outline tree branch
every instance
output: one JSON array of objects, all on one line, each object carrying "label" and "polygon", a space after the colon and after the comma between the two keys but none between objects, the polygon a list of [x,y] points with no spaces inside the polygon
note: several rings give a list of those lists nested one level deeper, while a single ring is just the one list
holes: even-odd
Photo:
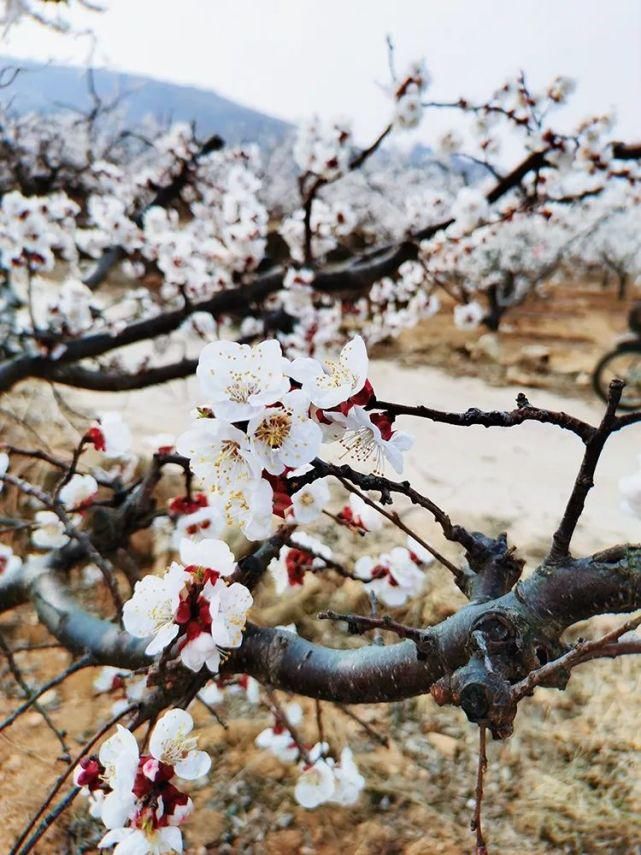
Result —
[{"label": "tree branch", "polygon": [[585,500],[594,483],[593,478],[602,451],[616,424],[616,411],[624,386],[624,381],[616,379],[610,383],[608,401],[605,413],[599,426],[587,442],[582,463],[562,519],[553,537],[551,549],[546,560],[549,563],[557,562],[569,555],[570,542],[584,508]]},{"label": "tree branch", "polygon": [[376,399],[369,404],[368,409],[381,409],[393,416],[408,415],[427,419],[435,422],[464,427],[479,425],[487,428],[494,427],[512,427],[531,421],[554,425],[574,433],[585,443],[590,440],[596,429],[587,423],[564,412],[557,412],[532,406],[528,403],[510,411],[483,411],[477,408],[471,408],[462,413],[443,411],[424,406],[413,406],[383,401]]}]

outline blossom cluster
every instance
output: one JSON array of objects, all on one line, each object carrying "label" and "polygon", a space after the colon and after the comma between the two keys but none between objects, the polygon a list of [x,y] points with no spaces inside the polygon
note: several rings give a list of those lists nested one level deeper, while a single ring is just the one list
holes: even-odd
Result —
[{"label": "blossom cluster", "polygon": [[329,753],[328,743],[317,743],[308,749],[298,744],[290,728],[299,726],[303,720],[303,710],[298,703],[291,703],[286,706],[284,716],[276,715],[272,726],[261,731],[257,736],[255,742],[258,748],[270,751],[277,759],[286,764],[299,763],[299,775],[294,792],[295,799],[302,806],[308,809],[313,809],[323,804],[327,803],[349,806],[356,804],[365,785],[365,780],[359,771],[350,748],[346,746],[342,749],[339,759],[335,760]]},{"label": "blossom cluster", "polygon": [[[222,337],[235,326],[229,315],[211,316],[206,303],[219,292],[242,287],[283,260],[282,288],[270,294],[263,305],[267,316],[292,318],[273,331],[288,357],[307,356],[342,343],[355,328],[372,343],[393,336],[440,310],[439,288],[455,299],[455,325],[469,330],[488,320],[485,293],[503,310],[520,302],[550,276],[573,265],[637,279],[640,254],[632,249],[638,211],[638,166],[631,160],[618,160],[610,138],[612,117],[597,113],[565,133],[552,123],[556,108],[568,99],[575,83],[559,76],[537,92],[519,74],[476,105],[463,97],[454,103],[470,119],[470,135],[446,132],[437,153],[414,165],[387,148],[363,159],[346,120],[322,121],[316,117],[302,125],[293,145],[272,156],[252,145],[224,148],[202,143],[185,122],[140,134],[148,143],[96,124],[3,115],[5,158],[1,172],[0,251],[11,285],[0,294],[0,333],[12,347],[23,348],[26,334],[48,357],[61,358],[67,341],[98,329],[117,336],[131,323],[186,308],[184,323],[154,344],[110,358],[110,369],[132,372],[161,354],[202,338]],[[443,226],[421,242],[420,257],[377,281],[366,296],[348,299],[317,289],[319,264],[415,235],[436,224]],[[496,203],[488,194],[505,165],[496,163],[502,127],[507,126],[521,139],[525,153],[541,154],[542,165]],[[422,62],[414,62],[394,81],[392,131],[416,126],[423,115],[429,75]],[[84,284],[85,273],[113,246],[119,247],[123,275],[137,284],[119,301],[109,301]],[[265,335],[264,317],[244,317],[240,333],[249,340]],[[68,270],[62,286],[45,279],[56,258],[66,260]],[[472,157],[469,171],[453,154]],[[38,175],[38,194],[25,178]]]},{"label": "blossom cluster", "polygon": [[182,852],[182,835],[180,827],[193,811],[193,801],[175,785],[176,778],[192,781],[207,775],[212,761],[207,753],[197,749],[197,740],[191,734],[194,722],[188,712],[173,708],[159,719],[150,736],[148,753],[140,754],[137,742],[132,732],[121,725],[117,725],[117,732],[102,744],[98,755],[82,759],[74,772],[74,783],[81,788],[90,801],[92,815],[102,821],[108,831],[99,843],[100,848],[114,847],[114,855],[143,855],[167,852]]},{"label": "blossom cluster", "polygon": [[232,649],[240,646],[247,615],[253,601],[249,591],[243,584],[227,581],[235,568],[235,561],[230,549],[223,541],[206,538],[198,542],[185,538],[180,543],[180,562],[174,562],[163,577],[148,575],[136,583],[133,595],[125,604],[123,610],[123,622],[126,629],[136,637],[151,639],[146,648],[147,655],[156,655],[176,642],[182,664],[197,673],[206,665],[210,672],[217,673],[221,662],[221,649]]},{"label": "blossom cluster", "polygon": [[408,547],[394,547],[388,552],[381,554],[375,558],[367,555],[362,556],[356,561],[355,568],[356,576],[364,581],[379,600],[387,606],[394,607],[403,605],[412,597],[419,593],[424,586],[425,578],[420,568],[433,562],[432,556],[412,538],[408,538]]},{"label": "blossom cluster", "polygon": [[394,87],[393,94],[395,102],[394,121],[400,128],[411,129],[418,126],[423,116],[422,96],[429,85],[431,80],[429,73],[426,68],[424,62],[420,61],[411,64],[399,83]]},{"label": "blossom cluster", "polygon": [[253,347],[226,341],[212,342],[202,350],[197,371],[202,398],[194,425],[177,439],[176,450],[190,459],[190,467],[208,492],[208,506],[218,517],[218,533],[225,524],[240,524],[246,537],[255,541],[270,534],[273,514],[297,516],[308,522],[320,514],[325,493],[324,487],[303,487],[300,494],[289,489],[287,476],[308,465],[317,457],[323,442],[339,442],[348,454],[361,463],[372,463],[379,472],[387,460],[399,474],[403,467],[403,454],[412,444],[411,436],[394,429],[393,419],[386,412],[366,407],[373,403],[373,390],[367,379],[368,359],[364,341],[357,335],[343,348],[337,360],[319,360],[301,357],[290,361],[283,357],[279,342],[270,340]]}]

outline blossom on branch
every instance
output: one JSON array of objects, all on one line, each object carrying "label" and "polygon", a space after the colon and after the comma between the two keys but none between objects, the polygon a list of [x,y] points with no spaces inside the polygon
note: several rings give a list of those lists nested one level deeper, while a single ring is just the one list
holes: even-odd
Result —
[{"label": "blossom on branch", "polygon": [[273,475],[282,474],[286,468],[297,468],[309,463],[318,455],[322,440],[321,428],[309,416],[310,400],[303,390],[294,390],[282,396],[282,404],[278,406],[271,406],[260,415],[249,420],[247,431],[252,449],[264,468]]},{"label": "blossom on branch", "polygon": [[221,648],[229,649],[240,646],[247,613],[253,604],[251,594],[245,586],[236,582],[228,585],[225,579],[235,569],[235,560],[228,546],[222,540],[204,539],[197,542],[183,538],[180,548],[181,563],[174,562],[163,577],[148,576],[136,583],[132,598],[124,604],[123,622],[126,629],[134,636],[144,638],[153,636],[146,649],[148,655],[156,655],[177,639],[180,658],[184,666],[198,673],[205,665],[213,674],[219,670]]},{"label": "blossom on branch", "polygon": [[131,451],[132,439],[129,427],[118,412],[104,412],[89,430],[86,435],[87,441],[94,445],[97,451],[102,452],[106,458],[120,458],[129,455]]},{"label": "blossom on branch", "polygon": [[193,811],[193,804],[188,795],[180,791],[173,783],[175,776],[191,781],[206,775],[211,765],[211,759],[207,753],[197,749],[197,740],[191,734],[194,722],[188,712],[174,708],[163,715],[154,727],[149,740],[149,754],[140,754],[136,739],[127,728],[117,724],[117,732],[102,744],[98,757],[85,757],[74,771],[74,782],[90,798],[94,815],[101,819],[108,830],[98,845],[101,849],[115,846],[114,855],[156,855],[160,853],[182,852],[182,835],[179,827]]},{"label": "blossom on branch", "polygon": [[288,368],[291,377],[302,385],[302,389],[316,407],[323,410],[335,407],[361,392],[366,385],[369,362],[364,340],[356,334],[343,348],[337,360],[326,360],[322,363],[312,358],[296,358]]},{"label": "blossom on branch", "polygon": [[59,493],[59,499],[68,510],[77,511],[81,510],[91,505],[98,491],[98,485],[94,477],[90,475],[81,475],[76,473],[71,478],[61,489]]},{"label": "blossom on branch", "polygon": [[418,568],[409,550],[403,547],[395,547],[390,552],[379,555],[376,559],[369,556],[363,556],[356,561],[355,568],[356,575],[365,581],[378,599],[386,605],[392,607],[403,605],[413,596],[419,593],[424,584],[424,576]]},{"label": "blossom on branch", "polygon": [[31,536],[32,543],[37,547],[43,549],[55,549],[63,546],[69,542],[69,537],[65,530],[65,525],[53,511],[44,510],[39,511],[35,514],[34,521],[36,526],[33,530]]},{"label": "blossom on branch", "polygon": [[289,383],[284,373],[285,363],[278,341],[270,340],[253,347],[227,341],[214,342],[206,345],[201,353],[198,365],[197,375],[202,393],[218,418],[233,422],[243,421],[259,415],[266,406],[274,403],[289,391]]}]

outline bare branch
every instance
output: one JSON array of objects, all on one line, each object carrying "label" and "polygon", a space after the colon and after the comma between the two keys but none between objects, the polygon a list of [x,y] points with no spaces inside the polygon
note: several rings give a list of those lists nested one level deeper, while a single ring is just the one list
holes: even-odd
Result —
[{"label": "bare branch", "polygon": [[583,510],[587,495],[594,483],[593,478],[602,450],[616,423],[616,410],[620,400],[624,385],[623,381],[614,379],[610,385],[608,403],[601,423],[587,442],[582,463],[560,524],[553,537],[551,548],[547,559],[548,563],[558,562],[569,554],[570,541]]}]

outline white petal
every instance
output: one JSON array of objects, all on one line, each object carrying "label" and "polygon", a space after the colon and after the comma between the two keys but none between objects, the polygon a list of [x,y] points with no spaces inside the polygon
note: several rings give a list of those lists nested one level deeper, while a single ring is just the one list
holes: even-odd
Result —
[{"label": "white petal", "polygon": [[197,543],[183,537],[180,544],[180,553],[181,561],[186,565],[194,565],[214,569],[224,576],[231,574],[235,566],[235,558],[228,545],[221,540],[205,538]]},{"label": "white petal", "polygon": [[164,626],[160,630],[154,637],[146,647],[145,652],[148,655],[155,655],[167,647],[177,635],[179,631],[178,625],[172,623]]},{"label": "white petal", "polygon": [[170,826],[161,829],[160,834],[162,841],[166,848],[164,851],[169,852],[174,851],[178,853],[183,853],[183,847],[182,834],[179,828]]},{"label": "white petal", "polygon": [[177,737],[183,737],[193,729],[193,720],[190,714],[184,710],[178,709],[172,709],[163,715],[156,724],[152,732],[149,745],[150,753],[158,760],[163,760],[163,754],[166,743],[173,743]]},{"label": "white petal", "polygon": [[105,798],[102,804],[100,815],[102,821],[105,826],[110,829],[115,829],[123,827],[135,811],[136,799],[132,792],[127,793],[117,790],[108,794]]},{"label": "white petal", "polygon": [[211,758],[205,751],[192,751],[186,758],[175,764],[175,770],[177,775],[182,778],[188,780],[195,780],[207,774],[211,766]]}]

